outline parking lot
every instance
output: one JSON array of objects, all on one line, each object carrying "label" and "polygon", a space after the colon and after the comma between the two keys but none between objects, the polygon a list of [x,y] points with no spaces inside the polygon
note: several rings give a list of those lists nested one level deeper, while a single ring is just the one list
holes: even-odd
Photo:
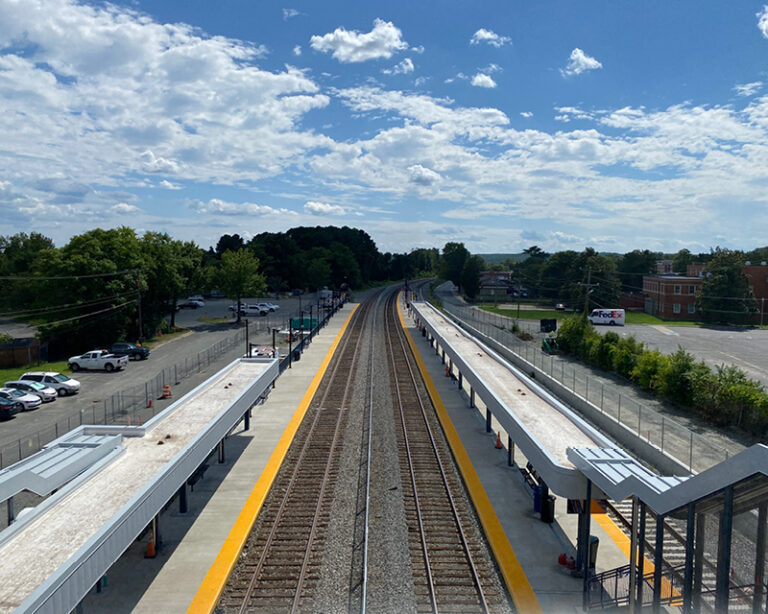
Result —
[{"label": "parking lot", "polygon": [[[72,376],[82,383],[80,393],[43,404],[38,409],[17,414],[12,419],[0,423],[0,453],[7,449],[26,446],[35,450],[41,433],[54,433],[54,426],[62,435],[67,424],[79,425],[81,417],[87,424],[95,411],[98,416],[108,408],[108,400],[129,388],[141,387],[164,369],[181,364],[208,350],[218,342],[239,334],[234,313],[227,309],[233,302],[226,299],[205,300],[205,306],[197,309],[182,309],[176,315],[176,326],[188,329],[187,333],[154,344],[150,357],[142,361],[131,360],[125,369],[111,373],[100,371],[80,371]],[[271,328],[285,329],[288,324],[288,318],[299,314],[299,297],[292,297],[285,300],[246,298],[243,302],[254,303],[268,301],[278,304],[280,309],[264,317],[248,317],[250,342],[262,345],[272,345]],[[237,356],[245,353],[245,340],[230,353],[216,360],[200,377],[208,377],[215,368],[221,368]],[[307,313],[311,304],[315,313],[317,302],[315,295],[301,296],[301,308]],[[211,323],[208,319],[226,318],[228,323]],[[159,400],[153,399],[156,407]],[[187,386],[180,386],[180,392]]]}]

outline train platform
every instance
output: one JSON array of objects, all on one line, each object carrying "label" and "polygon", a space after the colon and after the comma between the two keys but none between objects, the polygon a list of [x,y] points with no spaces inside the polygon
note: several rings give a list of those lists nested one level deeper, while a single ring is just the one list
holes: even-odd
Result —
[{"label": "train platform", "polygon": [[177,503],[172,501],[159,519],[160,544],[154,558],[146,558],[147,538],[134,543],[112,567],[102,583],[100,592],[91,591],[82,603],[82,611],[92,613],[162,612],[166,614],[187,612],[196,594],[215,565],[219,552],[238,547],[233,541],[237,526],[247,534],[249,519],[257,513],[260,499],[268,492],[271,480],[322,377],[355,306],[347,304],[333,317],[301,355],[276,381],[276,385],[264,403],[253,409],[249,430],[245,431],[242,424],[226,439],[225,462],[220,465],[214,455],[204,474],[187,497],[188,512],[180,513]]},{"label": "train platform", "polygon": [[[216,587],[215,576],[229,573],[224,562],[238,546],[239,532],[245,536],[283,456],[329,362],[354,307],[348,304],[323,330],[290,369],[281,375],[265,403],[255,408],[248,432],[239,427],[227,440],[225,462],[219,465],[214,458],[188,498],[188,513],[180,513],[174,501],[160,517],[161,544],[154,559],[145,559],[146,540],[136,542],[111,569],[98,594],[92,591],[82,604],[85,612],[202,612],[193,600],[210,587]],[[557,562],[561,552],[575,557],[577,515],[567,513],[565,499],[557,498],[554,523],[546,524],[534,513],[531,494],[518,468],[527,462],[518,450],[514,468],[507,465],[507,450],[494,447],[501,427],[494,421],[492,434],[486,433],[484,407],[478,398],[476,408],[470,408],[467,390],[459,391],[456,381],[445,376],[445,367],[407,317],[405,323],[422,360],[423,372],[429,377],[461,446],[487,497],[487,505],[503,531],[489,536],[489,540],[507,540],[513,552],[511,562],[501,563],[514,592],[531,595],[519,612],[572,612],[582,610],[582,581]],[[600,541],[596,571],[614,568],[627,563],[628,541],[606,516],[595,516],[591,531]],[[501,431],[501,441],[506,443],[506,433]]]},{"label": "train platform", "polygon": [[[541,522],[539,513],[534,513],[532,494],[519,468],[525,467],[528,460],[516,449],[514,466],[508,466],[507,434],[499,423],[493,418],[490,434],[486,430],[485,407],[479,397],[475,398],[476,408],[470,408],[469,390],[459,388],[456,378],[446,377],[445,365],[412,320],[404,313],[404,321],[421,359],[420,369],[431,381],[437,394],[450,424],[446,430],[454,429],[471,467],[477,475],[490,505],[502,528],[504,535],[491,536],[490,540],[506,536],[519,566],[507,579],[513,591],[533,591],[541,612],[555,613],[581,611],[583,594],[583,580],[558,563],[559,554],[576,557],[578,515],[567,513],[567,500],[559,497],[555,501],[554,523]],[[596,572],[612,569],[628,563],[629,541],[606,514],[594,514],[591,533],[599,540]],[[497,439],[501,439],[502,447],[496,448]]]}]

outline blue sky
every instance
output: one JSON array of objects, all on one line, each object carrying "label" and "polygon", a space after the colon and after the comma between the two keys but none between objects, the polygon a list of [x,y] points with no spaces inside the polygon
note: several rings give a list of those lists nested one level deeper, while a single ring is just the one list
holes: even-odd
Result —
[{"label": "blue sky", "polygon": [[300,225],[347,225],[365,229],[383,250],[400,252],[462,240],[472,252],[516,252],[535,243],[550,251],[586,247],[622,253],[637,248],[703,251],[717,245],[745,249],[766,245],[768,178],[768,8],[759,1],[555,2],[258,2],[251,0],[141,0],[107,3],[64,0],[0,0],[0,234],[40,231],[60,244],[89,228],[128,225],[139,230],[161,230],[208,248],[225,232],[250,236]]}]

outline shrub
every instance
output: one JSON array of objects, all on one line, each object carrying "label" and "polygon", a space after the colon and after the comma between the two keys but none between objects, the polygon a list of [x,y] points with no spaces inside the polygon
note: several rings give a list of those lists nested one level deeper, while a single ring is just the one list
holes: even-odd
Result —
[{"label": "shrub", "polygon": [[669,357],[669,361],[663,373],[661,374],[658,392],[671,401],[688,406],[693,403],[693,389],[691,376],[696,363],[694,357],[689,353],[679,347],[678,351]]},{"label": "shrub", "polygon": [[645,350],[639,357],[636,365],[632,372],[632,379],[636,381],[641,387],[647,390],[651,390],[659,388],[663,372],[668,368],[669,358],[656,350],[649,351]]},{"label": "shrub", "polygon": [[629,337],[621,338],[617,344],[613,352],[613,369],[620,375],[630,379],[640,355],[643,351],[643,344],[637,342],[634,336],[630,335]]},{"label": "shrub", "polygon": [[583,358],[588,359],[589,355],[589,349],[595,338],[600,338],[585,315],[580,314],[566,318],[558,330],[557,339],[558,346],[565,351],[575,354]]},{"label": "shrub", "polygon": [[4,333],[0,333],[0,345],[3,344],[9,344],[13,342],[13,337],[9,334]]},{"label": "shrub", "polygon": [[612,370],[615,350],[620,340],[619,334],[612,332],[608,332],[600,338],[598,343],[592,345],[590,356],[590,361],[604,370]]}]

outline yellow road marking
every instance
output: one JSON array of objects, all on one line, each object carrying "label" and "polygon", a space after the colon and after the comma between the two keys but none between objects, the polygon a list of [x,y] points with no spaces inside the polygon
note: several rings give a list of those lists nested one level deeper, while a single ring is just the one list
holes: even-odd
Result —
[{"label": "yellow road marking", "polygon": [[441,399],[407,326],[398,299],[398,311],[401,324],[406,334],[426,386],[463,478],[503,577],[514,602],[517,611],[521,614],[535,614],[543,612],[539,602],[520,564],[466,451]]},{"label": "yellow road marking", "polygon": [[287,426],[217,556],[207,573],[192,602],[187,610],[188,614],[212,613],[215,607],[238,558],[291,443],[301,423],[342,337],[357,307],[357,304],[349,315],[331,346],[293,416]]}]

